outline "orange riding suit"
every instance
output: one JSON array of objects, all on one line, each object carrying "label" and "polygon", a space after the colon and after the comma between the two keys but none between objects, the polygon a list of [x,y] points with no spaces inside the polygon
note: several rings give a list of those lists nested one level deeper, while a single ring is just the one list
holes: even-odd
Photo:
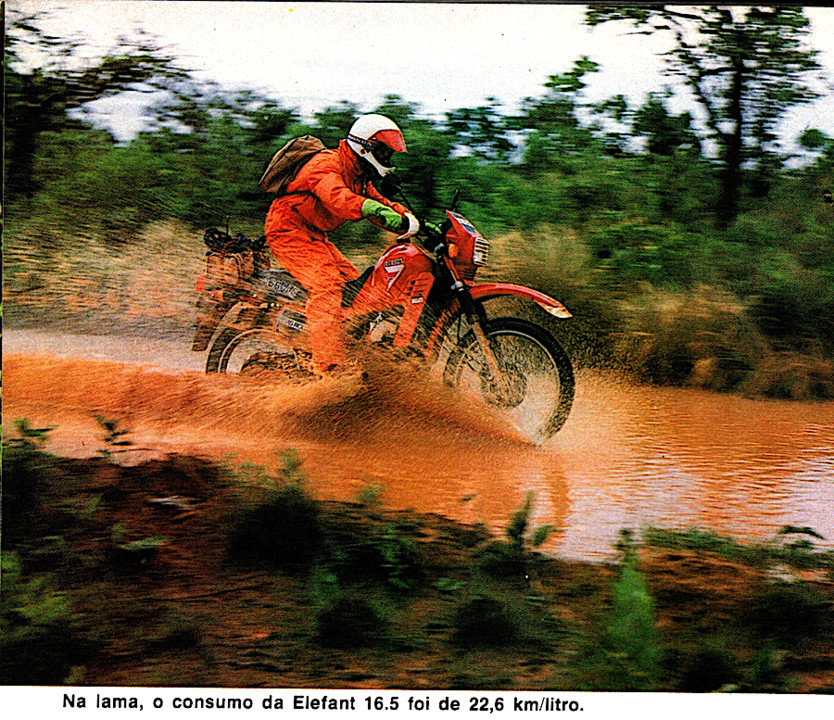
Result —
[{"label": "orange riding suit", "polygon": [[327,232],[337,229],[346,222],[363,219],[361,207],[369,198],[385,205],[404,216],[408,208],[384,198],[363,174],[358,158],[343,139],[337,149],[321,151],[308,161],[287,188],[287,193],[272,202],[265,223],[265,233],[269,248],[280,264],[300,282],[307,291],[306,317],[315,371],[321,373],[344,362],[345,352],[342,331],[342,293],[345,283],[358,277],[359,273],[327,237]]}]

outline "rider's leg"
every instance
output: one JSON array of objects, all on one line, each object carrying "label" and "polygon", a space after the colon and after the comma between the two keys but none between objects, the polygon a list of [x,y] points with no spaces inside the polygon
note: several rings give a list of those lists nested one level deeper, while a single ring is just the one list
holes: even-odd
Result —
[{"label": "rider's leg", "polygon": [[299,231],[275,233],[268,237],[268,244],[276,258],[308,291],[306,315],[314,368],[317,373],[321,374],[344,363],[345,359],[341,306],[343,286],[346,281],[358,277],[358,273],[333,244],[326,240],[312,240]]}]

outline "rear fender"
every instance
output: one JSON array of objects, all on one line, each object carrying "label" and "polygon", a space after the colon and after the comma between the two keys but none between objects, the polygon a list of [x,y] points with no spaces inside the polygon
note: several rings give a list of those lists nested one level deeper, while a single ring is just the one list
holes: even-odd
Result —
[{"label": "rear fender", "polygon": [[504,296],[518,296],[533,301],[552,316],[562,319],[572,318],[572,314],[562,303],[541,292],[523,286],[506,283],[480,283],[469,287],[472,299],[482,302]]},{"label": "rear fender", "polygon": [[209,293],[199,296],[197,307],[197,321],[192,343],[192,351],[199,352],[206,350],[211,339],[220,325],[224,327],[235,327],[241,329],[249,327],[258,322],[260,310],[249,304],[232,301],[221,302],[216,300]]},{"label": "rear fender", "polygon": [[196,326],[192,342],[192,351],[201,352],[207,349],[210,340],[222,319],[232,306],[219,302],[207,294],[202,294],[198,297]]}]

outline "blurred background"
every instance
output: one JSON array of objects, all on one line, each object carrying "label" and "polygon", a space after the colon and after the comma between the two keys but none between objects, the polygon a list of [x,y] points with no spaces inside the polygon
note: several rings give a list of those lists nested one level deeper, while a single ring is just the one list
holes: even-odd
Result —
[{"label": "blurred background", "polygon": [[[462,210],[493,243],[491,276],[533,286],[562,300],[576,315],[566,339],[579,365],[617,368],[640,380],[783,398],[834,398],[834,209],[824,198],[834,185],[834,8],[663,6],[644,8],[559,5],[99,1],[66,3],[22,0],[5,7],[5,85],[4,324],[8,327],[187,338],[193,318],[193,281],[203,263],[202,231],[211,225],[259,236],[270,200],[255,185],[271,155],[291,137],[310,132],[335,147],[359,113],[382,112],[401,124],[410,152],[398,159],[400,180],[417,213],[438,219],[458,188]],[[386,240],[368,223],[358,223],[333,237],[360,269],[378,255]]]}]

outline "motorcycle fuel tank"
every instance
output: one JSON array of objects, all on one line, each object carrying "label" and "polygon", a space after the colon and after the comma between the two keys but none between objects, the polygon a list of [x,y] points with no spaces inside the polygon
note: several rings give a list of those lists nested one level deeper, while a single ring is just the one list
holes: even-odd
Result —
[{"label": "motorcycle fuel tank", "polygon": [[417,247],[409,243],[391,245],[375,264],[370,277],[363,287],[352,306],[352,312],[358,315],[370,312],[394,310],[402,313],[393,342],[394,347],[404,347],[409,344],[421,315],[435,278],[431,259]]},{"label": "motorcycle fuel tank", "polygon": [[418,304],[425,300],[427,290],[426,281],[430,287],[433,276],[431,259],[417,247],[409,243],[401,243],[388,248],[375,264],[370,278],[363,288],[357,300],[366,304],[370,303],[375,305],[380,302],[386,305],[411,303]]}]

